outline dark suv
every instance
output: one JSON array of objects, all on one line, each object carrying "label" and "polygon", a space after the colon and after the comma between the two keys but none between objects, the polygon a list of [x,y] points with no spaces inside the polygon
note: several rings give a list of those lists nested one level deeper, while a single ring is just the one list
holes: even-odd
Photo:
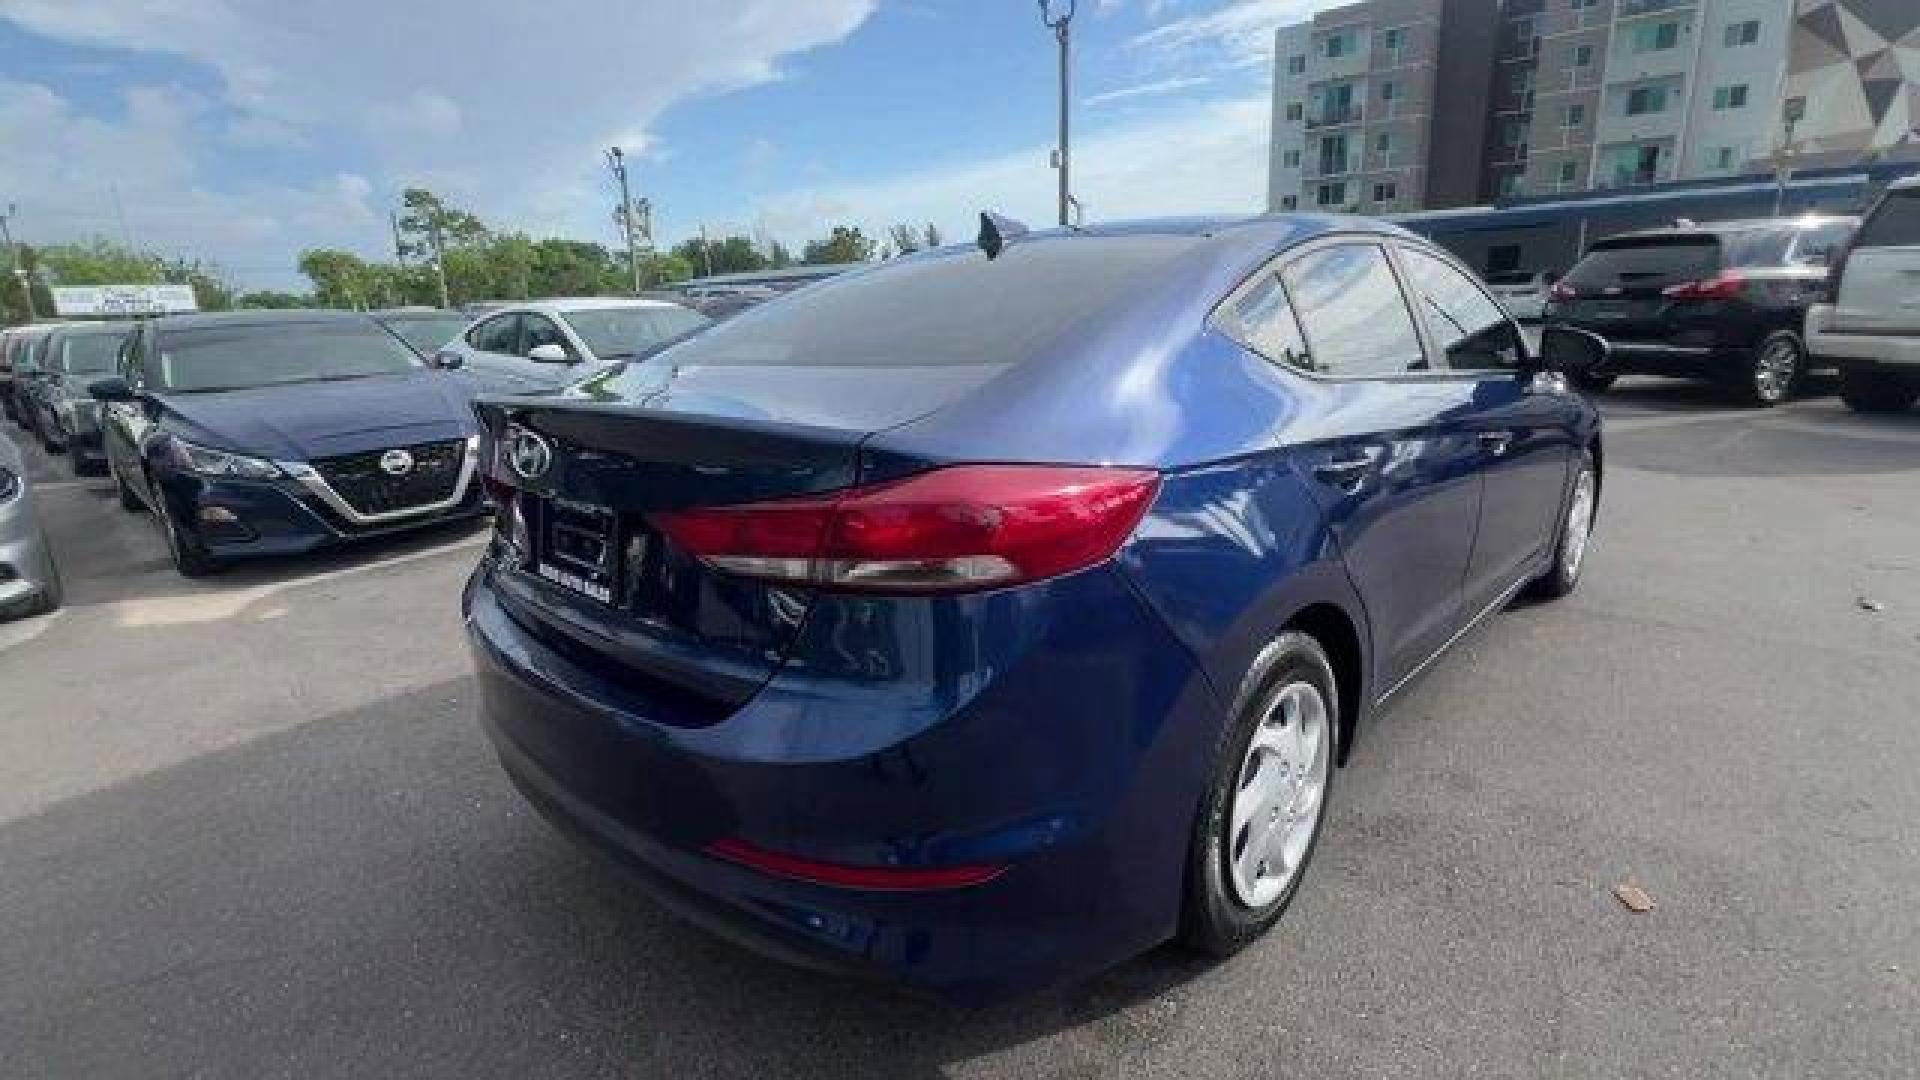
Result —
[{"label": "dark suv", "polygon": [[1758,406],[1773,406],[1787,399],[1806,367],[1807,354],[1800,333],[1806,310],[1824,294],[1829,260],[1853,231],[1857,218],[1811,217],[1690,224],[1619,235],[1597,242],[1551,291],[1545,318],[1599,334],[1612,346],[1608,369],[1579,380],[1590,391],[1604,390],[1620,374],[1632,373],[1706,379],[1727,385]]}]

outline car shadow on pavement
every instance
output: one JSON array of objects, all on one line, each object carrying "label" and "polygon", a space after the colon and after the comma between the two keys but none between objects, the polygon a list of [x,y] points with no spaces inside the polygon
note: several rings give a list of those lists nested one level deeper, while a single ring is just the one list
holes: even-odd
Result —
[{"label": "car shadow on pavement", "polygon": [[1074,1026],[1135,1023],[1117,1016],[1206,968],[1164,949],[1073,989],[970,1011],[772,963],[682,923],[631,888],[619,871],[569,845],[520,800],[497,768],[471,716],[471,685],[460,679],[314,721],[62,802],[0,826],[0,1060],[3,1075],[556,1075],[939,1076],[950,1066]]}]

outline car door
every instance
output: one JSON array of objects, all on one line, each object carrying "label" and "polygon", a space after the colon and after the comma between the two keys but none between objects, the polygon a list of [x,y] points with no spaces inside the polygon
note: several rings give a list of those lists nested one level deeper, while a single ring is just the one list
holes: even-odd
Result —
[{"label": "car door", "polygon": [[1339,240],[1310,248],[1284,261],[1278,279],[1286,300],[1277,307],[1297,317],[1301,342],[1294,366],[1307,376],[1302,413],[1287,424],[1294,462],[1324,507],[1349,576],[1367,612],[1380,688],[1396,686],[1446,643],[1460,619],[1460,590],[1471,553],[1480,497],[1476,444],[1463,422],[1472,412],[1473,383],[1453,380],[1431,367],[1415,320],[1382,243]]},{"label": "car door", "polygon": [[1843,260],[1832,327],[1843,333],[1920,335],[1920,187],[1891,189],[1860,226]]},{"label": "car door", "polygon": [[1530,576],[1553,541],[1571,465],[1580,405],[1561,376],[1524,372],[1525,344],[1520,331],[1470,275],[1441,253],[1410,245],[1399,245],[1396,254],[1427,333],[1428,342],[1453,381],[1471,387],[1468,410],[1461,419],[1473,437],[1471,451],[1484,481],[1477,530],[1462,592],[1464,615],[1470,619],[1507,596]]},{"label": "car door", "polygon": [[[103,449],[108,458],[110,469],[126,484],[151,502],[140,446],[151,426],[144,402],[136,400],[128,402],[108,402],[103,405],[101,419]],[[146,390],[145,356],[152,331],[150,326],[143,324],[126,338],[119,353],[116,374],[138,395]]]}]

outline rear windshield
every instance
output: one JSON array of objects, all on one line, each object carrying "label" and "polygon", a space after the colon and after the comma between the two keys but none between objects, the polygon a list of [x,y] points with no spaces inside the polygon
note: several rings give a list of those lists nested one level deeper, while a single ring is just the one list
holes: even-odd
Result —
[{"label": "rear windshield", "polygon": [[1039,239],[1010,245],[994,261],[977,251],[902,261],[832,279],[740,315],[662,353],[657,359],[677,365],[934,366],[1011,364],[1023,360],[1075,323],[1123,295],[1128,286],[1195,245],[1196,237],[1143,235]]},{"label": "rear windshield", "polygon": [[94,375],[110,373],[114,369],[118,351],[125,336],[125,331],[116,333],[100,333],[61,336],[56,345],[58,353],[53,366],[66,375]]},{"label": "rear windshield", "polygon": [[638,355],[661,343],[679,336],[708,322],[705,316],[686,308],[675,306],[623,308],[616,307],[583,309],[563,312],[561,316],[596,357],[603,360]]},{"label": "rear windshield", "polygon": [[382,320],[385,325],[415,350],[423,355],[429,354],[452,341],[471,321],[457,312],[443,315],[414,315],[390,317]]},{"label": "rear windshield", "polygon": [[1627,238],[1600,242],[1567,274],[1566,281],[1575,288],[1646,285],[1711,277],[1720,270],[1720,247],[1712,235],[1683,235]]},{"label": "rear windshield", "polygon": [[363,322],[301,322],[201,328],[166,332],[159,341],[160,382],[166,389],[178,392],[208,392],[304,382],[344,380],[419,369],[419,358],[404,344],[369,319]]},{"label": "rear windshield", "polygon": [[1896,192],[1888,195],[1862,227],[1855,247],[1920,246],[1920,189]]}]

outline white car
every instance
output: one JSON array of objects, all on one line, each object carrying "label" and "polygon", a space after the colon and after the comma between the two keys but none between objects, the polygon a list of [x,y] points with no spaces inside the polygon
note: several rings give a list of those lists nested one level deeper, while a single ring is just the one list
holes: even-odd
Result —
[{"label": "white car", "polygon": [[1516,319],[1537,321],[1543,318],[1544,306],[1550,290],[1561,275],[1556,271],[1518,272],[1486,275],[1485,280],[1491,291]]},{"label": "white car", "polygon": [[513,304],[485,313],[434,355],[435,366],[463,369],[482,389],[510,392],[545,391],[586,375],[594,366],[639,355],[708,323],[707,317],[677,304],[659,300],[613,297],[556,298]]},{"label": "white car", "polygon": [[1820,364],[1830,364],[1841,371],[1841,397],[1853,409],[1864,412],[1899,412],[1920,401],[1920,175],[1895,180],[1864,219],[1830,278],[1831,303],[1815,304],[1808,309],[1804,336],[1808,353]]}]

